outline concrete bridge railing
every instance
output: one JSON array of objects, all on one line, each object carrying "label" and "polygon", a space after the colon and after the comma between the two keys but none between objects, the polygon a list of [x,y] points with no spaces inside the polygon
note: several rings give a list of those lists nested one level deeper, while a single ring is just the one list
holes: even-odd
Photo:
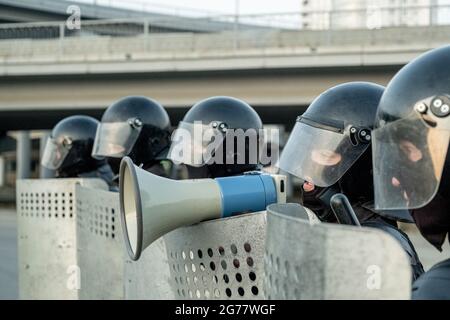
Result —
[{"label": "concrete bridge railing", "polygon": [[117,61],[141,59],[163,59],[192,58],[208,56],[238,56],[243,54],[258,55],[268,55],[302,53],[326,52],[327,48],[338,48],[362,52],[366,50],[382,50],[388,46],[390,51],[398,47],[428,47],[447,43],[450,32],[450,26],[435,26],[431,27],[401,27],[370,30],[364,29],[351,30],[301,31],[279,30],[252,30],[239,32],[201,33],[171,33],[151,34],[129,37],[94,36],[80,37],[71,37],[49,40],[32,40],[28,39],[0,40],[0,64],[8,64],[38,62],[95,61]]}]

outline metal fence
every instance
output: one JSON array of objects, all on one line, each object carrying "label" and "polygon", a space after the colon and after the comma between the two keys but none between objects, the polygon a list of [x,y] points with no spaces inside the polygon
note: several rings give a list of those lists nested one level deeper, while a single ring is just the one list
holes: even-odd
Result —
[{"label": "metal fence", "polygon": [[283,30],[323,30],[376,29],[393,27],[450,25],[450,4],[448,5],[395,7],[373,7],[341,10],[307,11],[296,13],[282,13],[247,15],[215,15],[195,18],[175,16],[165,16],[149,19],[145,18],[112,20],[82,20],[79,29],[74,29],[67,22],[49,22],[4,24],[0,25],[0,39],[46,39],[97,36],[124,37],[160,33],[184,32],[205,33],[231,31],[237,33],[244,30],[276,31]]}]

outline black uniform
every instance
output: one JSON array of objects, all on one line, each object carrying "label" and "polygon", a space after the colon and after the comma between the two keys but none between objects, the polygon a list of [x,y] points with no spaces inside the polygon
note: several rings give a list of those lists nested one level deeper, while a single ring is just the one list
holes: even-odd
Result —
[{"label": "black uniform", "polygon": [[450,258],[435,265],[429,270],[425,273],[413,284],[412,290],[412,298],[416,300],[450,300]]}]

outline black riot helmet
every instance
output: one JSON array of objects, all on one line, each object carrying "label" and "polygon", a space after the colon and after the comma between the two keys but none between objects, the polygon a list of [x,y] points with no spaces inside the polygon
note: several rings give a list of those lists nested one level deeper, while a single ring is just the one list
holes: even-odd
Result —
[{"label": "black riot helmet", "polygon": [[190,177],[217,177],[234,175],[259,168],[259,154],[263,142],[262,121],[254,109],[244,101],[232,97],[222,96],[216,96],[208,98],[197,103],[189,110],[173,134],[171,148],[169,152],[169,158],[175,163],[181,163],[187,165]]},{"label": "black riot helmet", "polygon": [[91,154],[96,132],[99,122],[92,117],[79,115],[68,117],[58,122],[51,132],[51,136],[47,141],[41,161],[41,164],[45,167],[56,171],[58,177],[76,177],[80,174],[93,171],[105,164],[105,160],[92,158]]},{"label": "black riot helmet", "polygon": [[[307,109],[303,115],[299,116],[292,132],[280,158],[279,167],[292,174],[319,187],[328,187],[339,181],[354,164],[369,148],[371,140],[371,132],[379,100],[384,89],[381,85],[365,82],[351,82],[336,86],[326,91],[316,98]],[[368,174],[371,170],[371,164],[366,162],[367,166],[364,170]]]},{"label": "black riot helmet", "polygon": [[[359,204],[373,212],[373,176],[371,150],[371,134],[378,104],[385,88],[374,83],[362,82],[351,82],[336,86],[324,92],[314,100],[303,115],[297,118],[297,122],[282,153],[279,164],[280,168],[298,177],[315,185],[314,191],[308,192],[303,192],[303,202],[316,212],[321,219],[327,221],[333,217],[329,204],[331,197],[338,192],[343,192],[349,199],[352,204]],[[407,210],[396,210],[394,211],[378,211],[377,214],[393,220],[412,222],[411,216]]]},{"label": "black riot helmet", "polygon": [[425,53],[410,62],[401,69],[389,83],[381,99],[373,133],[373,148],[375,207],[383,209],[397,209],[402,208],[413,209],[412,214],[420,231],[433,245],[440,248],[450,227],[450,202],[448,198],[450,191],[450,156],[448,150],[450,138],[450,46],[445,46]]},{"label": "black riot helmet", "polygon": [[401,69],[389,83],[381,99],[376,119],[374,134],[374,167],[375,177],[374,181],[376,206],[380,208],[418,208],[422,207],[432,200],[439,186],[449,144],[450,130],[450,45],[426,53],[413,60]]},{"label": "black riot helmet", "polygon": [[167,151],[170,144],[170,120],[166,110],[157,102],[144,96],[128,96],[117,101],[107,108],[103,115],[97,131],[93,152],[93,157],[106,157],[113,160],[118,160],[125,156],[129,156],[137,165],[143,165],[144,168],[148,168],[164,157],[164,151]]}]

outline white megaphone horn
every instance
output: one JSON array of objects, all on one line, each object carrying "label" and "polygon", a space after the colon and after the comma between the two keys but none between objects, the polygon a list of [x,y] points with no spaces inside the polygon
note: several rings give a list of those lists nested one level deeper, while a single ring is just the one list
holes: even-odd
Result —
[{"label": "white megaphone horn", "polygon": [[258,173],[251,173],[239,176],[211,179],[173,180],[161,177],[148,172],[133,164],[130,158],[126,157],[121,161],[120,172],[120,203],[122,224],[127,251],[132,260],[137,260],[144,249],[161,236],[179,227],[190,225],[206,220],[232,216],[238,214],[262,211],[269,205],[273,203],[282,203],[286,201],[285,186],[286,177],[281,175],[273,175]]}]

